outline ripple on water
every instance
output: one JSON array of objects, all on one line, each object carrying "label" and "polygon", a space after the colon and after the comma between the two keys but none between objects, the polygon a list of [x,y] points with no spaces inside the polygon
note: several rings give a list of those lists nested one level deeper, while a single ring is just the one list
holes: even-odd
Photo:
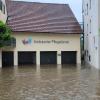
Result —
[{"label": "ripple on water", "polygon": [[100,100],[100,71],[90,67],[86,66],[72,66],[68,65],[62,66],[54,66],[46,65],[45,67],[41,66],[37,68],[38,67],[29,66],[23,67],[25,66],[19,67],[21,66],[14,68],[8,68],[0,69],[0,100]]}]

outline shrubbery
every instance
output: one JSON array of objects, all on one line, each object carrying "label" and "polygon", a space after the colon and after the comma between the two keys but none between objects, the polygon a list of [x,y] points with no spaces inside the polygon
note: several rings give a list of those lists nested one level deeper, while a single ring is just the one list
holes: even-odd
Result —
[{"label": "shrubbery", "polygon": [[11,38],[11,34],[10,36],[11,30],[6,24],[4,24],[1,20],[0,23],[0,47],[6,46],[4,45],[4,41],[10,40]]}]

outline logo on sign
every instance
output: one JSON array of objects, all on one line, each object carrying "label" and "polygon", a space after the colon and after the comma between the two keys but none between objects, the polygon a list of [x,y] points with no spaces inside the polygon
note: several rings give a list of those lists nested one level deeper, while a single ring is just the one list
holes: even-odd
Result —
[{"label": "logo on sign", "polygon": [[32,38],[30,36],[30,38],[22,40],[22,42],[24,45],[31,44],[32,44]]}]

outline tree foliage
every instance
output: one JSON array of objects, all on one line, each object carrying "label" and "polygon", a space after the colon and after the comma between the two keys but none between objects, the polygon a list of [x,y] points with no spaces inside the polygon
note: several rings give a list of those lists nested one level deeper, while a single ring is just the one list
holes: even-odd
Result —
[{"label": "tree foliage", "polygon": [[5,24],[1,21],[0,22],[0,47],[3,47],[4,46],[4,42],[10,39],[11,39],[10,33],[11,35],[11,29]]}]

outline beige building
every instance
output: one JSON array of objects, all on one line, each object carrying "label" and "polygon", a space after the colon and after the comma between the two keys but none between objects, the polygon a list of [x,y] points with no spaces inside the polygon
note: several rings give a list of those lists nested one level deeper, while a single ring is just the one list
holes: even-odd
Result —
[{"label": "beige building", "polygon": [[5,24],[7,17],[6,7],[5,0],[0,0],[0,20],[2,20]]},{"label": "beige building", "polygon": [[15,45],[11,48],[4,48],[2,52],[2,66],[12,66],[32,64],[42,65],[43,64],[76,64],[81,63],[80,46],[80,37],[81,29],[79,24],[69,6],[70,5],[64,4],[57,4],[39,3],[35,3],[16,1],[9,1],[11,2],[7,2],[7,6],[8,16],[9,16],[7,22],[10,27],[13,31],[12,36],[16,38],[16,47]]},{"label": "beige building", "polygon": [[84,27],[84,42],[85,54],[85,58],[86,62],[90,64],[92,66],[97,67],[95,68],[100,68],[100,41],[99,43],[100,39],[100,0],[83,0],[83,11]]}]

